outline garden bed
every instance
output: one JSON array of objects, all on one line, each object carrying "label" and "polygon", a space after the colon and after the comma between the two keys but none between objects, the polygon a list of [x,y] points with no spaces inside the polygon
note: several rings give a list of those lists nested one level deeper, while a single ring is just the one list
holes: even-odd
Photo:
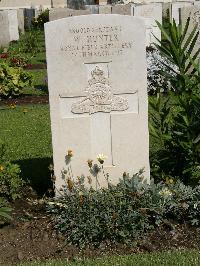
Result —
[{"label": "garden bed", "polygon": [[0,102],[0,106],[9,105],[18,105],[35,104],[45,104],[49,103],[49,96],[47,95],[38,95],[40,96],[34,95],[29,95],[25,96],[26,95],[13,99],[14,98],[6,99],[1,99]]},{"label": "garden bed", "polygon": [[35,193],[29,188],[27,188],[22,199],[18,200],[12,205],[13,211],[13,220],[8,225],[1,225],[0,234],[0,241],[1,245],[0,254],[0,264],[7,265],[15,265],[19,262],[41,260],[66,258],[72,260],[78,257],[83,258],[95,258],[104,255],[127,254],[158,251],[180,249],[200,249],[200,229],[184,224],[179,225],[175,224],[171,226],[166,225],[158,228],[150,233],[145,237],[137,241],[135,247],[128,247],[121,245],[110,246],[109,243],[104,243],[97,249],[86,249],[81,251],[75,246],[66,245],[65,238],[54,230],[53,223],[45,210],[45,205],[43,200],[39,199]]},{"label": "garden bed", "polygon": [[24,69],[29,70],[35,70],[46,69],[47,67],[47,65],[45,64],[27,64],[24,68]]}]

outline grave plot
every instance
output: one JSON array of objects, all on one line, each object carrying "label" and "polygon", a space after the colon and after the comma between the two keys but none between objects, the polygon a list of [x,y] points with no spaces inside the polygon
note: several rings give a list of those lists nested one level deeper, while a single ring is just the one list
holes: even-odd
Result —
[{"label": "grave plot", "polygon": [[[145,176],[149,181],[149,148],[147,102],[147,89],[145,49],[145,27],[142,20],[134,17],[115,15],[92,15],[87,16],[68,18],[48,23],[45,28],[46,34],[46,42],[50,104],[55,174],[57,178],[56,185],[59,189],[64,182],[62,179],[63,171],[70,166],[74,176],[89,175],[87,160],[91,159],[95,161],[97,155],[103,153],[108,157],[105,163],[105,171],[109,173],[110,179],[115,183],[125,170],[131,174],[145,167]],[[70,162],[66,162],[66,154],[69,149],[73,150],[74,156]],[[104,186],[104,179],[102,175],[100,183]]]}]

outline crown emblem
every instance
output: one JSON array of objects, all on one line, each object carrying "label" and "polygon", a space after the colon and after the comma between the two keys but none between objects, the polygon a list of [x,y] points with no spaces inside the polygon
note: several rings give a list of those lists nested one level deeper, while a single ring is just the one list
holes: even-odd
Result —
[{"label": "crown emblem", "polygon": [[92,77],[97,76],[95,77],[102,76],[104,75],[104,72],[105,71],[101,70],[97,65],[93,71],[91,71],[91,73]]},{"label": "crown emblem", "polygon": [[109,86],[109,81],[105,76],[104,71],[97,66],[96,66],[94,70],[90,72],[92,73],[91,74],[92,78],[88,80],[88,83],[90,86],[97,83],[108,84]]}]

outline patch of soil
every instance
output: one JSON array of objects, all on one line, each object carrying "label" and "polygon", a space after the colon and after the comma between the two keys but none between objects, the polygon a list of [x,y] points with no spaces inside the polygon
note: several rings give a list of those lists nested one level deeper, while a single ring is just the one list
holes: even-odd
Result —
[{"label": "patch of soil", "polygon": [[40,96],[23,96],[13,99],[12,98],[6,99],[0,99],[0,106],[9,105],[18,105],[35,104],[45,104],[49,103],[49,96],[47,95],[44,95]]},{"label": "patch of soil", "polygon": [[102,255],[106,255],[129,254],[139,252],[148,252],[165,250],[180,249],[200,248],[200,229],[184,224],[185,225],[164,226],[157,229],[138,241],[136,247],[132,248],[121,245],[117,245],[113,246],[108,243],[104,243],[97,249],[88,249],[81,251],[75,246],[66,245],[65,241],[65,237],[54,230],[54,225],[50,216],[46,213],[44,201],[40,199],[39,200],[30,188],[22,199],[18,200],[12,205],[13,211],[13,219],[9,224],[0,226],[0,265],[16,265],[20,262],[41,261],[49,259],[62,259],[72,260],[75,258],[91,258],[98,257]]},{"label": "patch of soil", "polygon": [[25,66],[24,69],[29,70],[35,70],[46,69],[47,67],[47,65],[45,64],[29,64]]}]

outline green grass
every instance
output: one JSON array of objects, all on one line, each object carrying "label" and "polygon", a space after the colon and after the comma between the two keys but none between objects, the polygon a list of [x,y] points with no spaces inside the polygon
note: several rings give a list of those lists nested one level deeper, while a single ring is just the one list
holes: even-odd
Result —
[{"label": "green grass", "polygon": [[49,184],[49,176],[48,167],[52,160],[52,151],[50,127],[49,106],[47,105],[30,105],[26,106],[18,106],[14,109],[10,109],[9,107],[0,107],[0,123],[1,127],[0,134],[0,139],[6,142],[7,150],[6,155],[6,159],[16,162],[21,166],[22,174],[23,178],[30,181],[32,186],[40,193],[44,192]]},{"label": "green grass", "polygon": [[33,78],[33,87],[31,88],[26,88],[23,90],[23,94],[26,95],[44,95],[48,94],[48,87],[46,81],[45,83],[45,79],[47,76],[47,70],[45,69],[41,69],[43,70],[35,70],[27,71],[32,74]]},{"label": "green grass", "polygon": [[200,265],[200,255],[199,251],[175,251],[173,252],[152,253],[148,254],[137,254],[126,256],[104,257],[98,259],[92,260],[79,261],[70,263],[66,261],[62,260],[58,261],[41,262],[21,264],[19,265],[23,266],[67,266],[65,265],[72,266],[83,266],[81,265],[88,266],[126,266],[159,266],[163,265],[170,266],[196,266]]},{"label": "green grass", "polygon": [[[11,109],[7,107],[0,110],[0,124],[2,125],[0,133],[0,138],[6,141],[8,147],[8,151],[7,158],[11,160],[15,160],[32,158],[36,158],[47,157],[52,155],[51,147],[50,124],[49,109],[48,105],[30,105],[26,106],[17,106],[16,109]],[[27,111],[24,115],[24,110]]]},{"label": "green grass", "polygon": [[30,53],[30,64],[45,64],[46,62],[46,54],[43,50],[43,52],[38,52],[36,55],[32,56],[31,55]]}]

